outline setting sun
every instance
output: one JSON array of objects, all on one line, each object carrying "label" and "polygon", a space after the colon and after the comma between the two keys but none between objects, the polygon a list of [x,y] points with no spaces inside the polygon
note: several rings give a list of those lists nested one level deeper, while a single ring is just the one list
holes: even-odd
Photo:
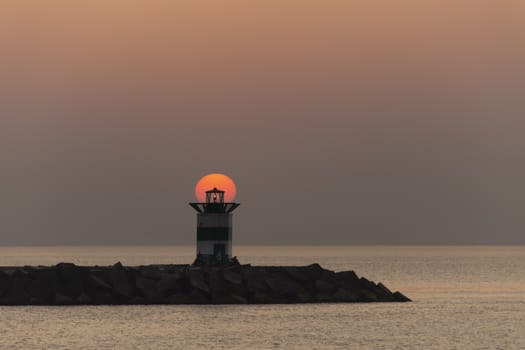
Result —
[{"label": "setting sun", "polygon": [[206,191],[216,188],[225,192],[224,202],[233,202],[237,192],[235,183],[231,178],[223,174],[213,173],[214,174],[209,174],[201,178],[198,182],[195,188],[195,194],[198,202],[204,202],[206,198]]}]

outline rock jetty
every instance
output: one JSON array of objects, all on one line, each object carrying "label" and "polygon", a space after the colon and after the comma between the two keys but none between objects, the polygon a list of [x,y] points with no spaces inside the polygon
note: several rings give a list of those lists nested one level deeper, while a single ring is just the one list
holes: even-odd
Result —
[{"label": "rock jetty", "polygon": [[85,305],[148,304],[260,304],[285,303],[375,302],[405,302],[411,300],[399,292],[392,292],[381,283],[375,283],[357,275],[352,271],[336,272],[325,269],[317,264],[299,267],[277,267],[242,265],[224,266],[162,265],[126,267],[119,262],[111,266],[80,266],[70,263],[62,263],[49,267],[38,266],[10,267],[0,267],[0,305]]}]

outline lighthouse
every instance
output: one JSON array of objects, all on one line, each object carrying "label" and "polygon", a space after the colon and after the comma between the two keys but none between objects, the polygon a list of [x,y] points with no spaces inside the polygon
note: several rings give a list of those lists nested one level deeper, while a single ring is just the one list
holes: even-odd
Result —
[{"label": "lighthouse", "polygon": [[195,263],[202,263],[209,264],[227,262],[232,256],[232,212],[241,204],[237,203],[224,201],[224,191],[215,187],[205,192],[206,193],[205,202],[197,203],[189,203],[197,212],[197,243],[196,248],[197,258]]}]

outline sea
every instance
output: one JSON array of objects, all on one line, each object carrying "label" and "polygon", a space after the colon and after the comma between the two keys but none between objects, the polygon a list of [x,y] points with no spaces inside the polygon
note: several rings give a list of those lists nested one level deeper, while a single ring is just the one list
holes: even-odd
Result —
[{"label": "sea", "polygon": [[[241,263],[256,265],[306,265],[316,262],[327,268],[338,271],[349,270],[376,282],[382,282],[393,291],[398,290],[412,299],[412,303],[399,303],[271,305],[71,306],[52,307],[42,306],[20,306],[0,307],[0,349],[297,349],[525,349],[525,246],[237,246],[233,251]],[[126,265],[177,263],[191,263],[195,254],[194,246],[69,246],[65,247],[0,247],[0,266],[49,265],[64,261],[82,265],[111,265],[118,261]]]}]

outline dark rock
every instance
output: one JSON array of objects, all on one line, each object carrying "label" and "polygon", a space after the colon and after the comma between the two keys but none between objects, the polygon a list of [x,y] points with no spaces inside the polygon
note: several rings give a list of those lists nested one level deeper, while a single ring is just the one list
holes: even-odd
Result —
[{"label": "dark rock", "polygon": [[29,279],[35,279],[37,276],[40,269],[36,267],[32,266],[27,266],[27,265],[23,267],[23,270],[26,274]]},{"label": "dark rock", "polygon": [[85,289],[83,281],[84,272],[77,266],[73,264],[69,263],[61,263],[56,265],[54,269],[57,275],[57,279],[56,292],[68,296],[73,299],[76,299]]},{"label": "dark rock", "polygon": [[96,305],[113,304],[113,296],[111,292],[112,288],[109,282],[104,279],[104,275],[100,270],[95,270],[90,273],[86,279],[86,287],[84,291],[77,296],[76,300],[82,299],[86,299],[85,296],[88,296],[90,300],[90,304]]},{"label": "dark rock", "polygon": [[360,278],[361,286],[361,293],[365,301],[395,301],[393,295],[385,286],[381,284],[380,286],[375,284],[374,282],[370,281],[365,278]]},{"label": "dark rock", "polygon": [[84,290],[84,288],[82,280],[79,275],[79,278],[72,280],[69,281],[59,280],[57,286],[56,291],[62,294],[69,296],[74,299],[76,299]]},{"label": "dark rock", "polygon": [[388,288],[381,283],[379,283],[378,282],[377,287],[380,289],[386,294],[387,294],[391,295],[392,293]]},{"label": "dark rock", "polygon": [[246,298],[240,295],[233,295],[232,298],[236,301],[235,304],[246,304],[248,303]]},{"label": "dark rock", "polygon": [[411,299],[410,299],[401,293],[402,292],[397,291],[393,293],[393,295],[395,300],[401,302],[411,302]]},{"label": "dark rock", "polygon": [[111,305],[115,304],[115,300],[111,292],[102,290],[99,290],[94,294],[90,296],[92,304],[97,305]]},{"label": "dark rock", "polygon": [[70,305],[74,304],[74,302],[72,298],[66,295],[60,294],[62,293],[57,293],[55,296],[55,304],[58,305]]},{"label": "dark rock", "polygon": [[157,281],[146,277],[136,276],[136,287],[138,288],[140,295],[144,298],[146,303],[152,304],[161,303],[164,296],[162,295],[157,287]]},{"label": "dark rock", "polygon": [[1,271],[0,272],[0,297],[4,294],[9,287],[10,283],[9,281],[9,277],[5,272]]},{"label": "dark rock", "polygon": [[11,274],[9,281],[10,286],[9,287],[2,298],[7,305],[21,305],[28,304],[30,299],[29,294],[27,290],[29,282],[29,278],[26,272],[22,269],[17,269]]},{"label": "dark rock", "polygon": [[127,270],[123,267],[120,262],[111,267],[109,274],[113,288],[113,292],[120,298],[123,300],[127,300],[131,299],[134,295],[134,287],[131,281],[131,277]]},{"label": "dark rock", "polygon": [[381,283],[378,283],[376,286],[375,291],[378,296],[378,299],[381,301],[394,301],[395,299],[392,292],[385,286]]},{"label": "dark rock", "polygon": [[179,286],[178,281],[181,277],[180,273],[166,273],[162,274],[161,279],[158,281],[157,286],[159,293],[165,296],[171,295],[176,293],[180,289]]},{"label": "dark rock", "polygon": [[191,301],[190,304],[209,304],[211,301],[207,293],[204,293],[199,290],[193,290],[188,296]]},{"label": "dark rock", "polygon": [[91,285],[91,287],[97,290],[103,290],[107,291],[112,289],[112,288],[109,283],[108,283],[101,278],[95,275],[90,275],[89,278]]},{"label": "dark rock", "polygon": [[326,271],[326,270],[321,267],[318,263],[315,263],[304,267],[304,269],[312,279],[320,278],[318,277]]},{"label": "dark rock", "polygon": [[204,281],[204,277],[202,269],[199,269],[191,268],[187,270],[186,271],[186,275],[189,279],[191,286],[196,289],[200,291],[205,293],[209,293],[209,288],[208,284]]},{"label": "dark rock", "polygon": [[193,304],[192,299],[190,296],[183,294],[176,293],[174,294],[169,296],[168,299],[168,303],[171,304]]},{"label": "dark rock", "polygon": [[71,263],[60,263],[55,266],[55,268],[59,276],[59,278],[66,280],[71,280],[75,279],[78,275],[78,268],[75,264]]},{"label": "dark rock", "polygon": [[262,290],[256,290],[256,291],[252,293],[250,298],[250,302],[258,304],[265,304],[275,302],[273,298],[266,292]]},{"label": "dark rock", "polygon": [[56,291],[57,283],[57,275],[55,270],[50,268],[44,268],[33,271],[33,279],[29,281],[28,288],[28,293],[30,297],[36,301],[33,304],[40,304],[49,303],[53,302]]},{"label": "dark rock", "polygon": [[310,270],[309,267],[284,267],[284,269],[289,276],[293,279],[297,281],[303,282],[307,282],[319,275],[314,272],[313,274]]},{"label": "dark rock", "polygon": [[333,295],[333,301],[338,302],[357,302],[359,299],[357,293],[354,292],[356,291],[348,290],[343,288],[339,288]]},{"label": "dark rock", "polygon": [[88,295],[84,293],[83,293],[79,295],[77,299],[77,304],[84,305],[88,305],[92,303],[92,298]]},{"label": "dark rock", "polygon": [[302,298],[304,298],[309,295],[307,290],[302,286],[293,280],[283,278],[276,277],[272,278],[265,279],[266,284],[270,287],[270,294],[279,302],[295,303],[300,302]]},{"label": "dark rock", "polygon": [[240,298],[233,298],[236,297],[242,297],[244,300],[247,293],[245,287],[242,283],[242,278],[241,274],[230,269],[224,269],[223,271],[219,270],[216,270],[209,274],[209,284],[211,292],[212,303],[221,304],[239,303]]},{"label": "dark rock", "polygon": [[229,266],[239,266],[241,265],[236,256],[234,256],[234,257],[230,259],[229,264]]},{"label": "dark rock", "polygon": [[249,293],[254,293],[257,291],[263,291],[268,289],[268,287],[264,280],[267,276],[262,268],[254,267],[255,268],[249,267],[242,267],[241,272],[246,284],[246,287]]},{"label": "dark rock", "polygon": [[231,269],[226,269],[223,271],[224,277],[224,279],[229,283],[238,285],[242,284],[242,277],[240,273],[240,271],[234,271]]},{"label": "dark rock", "polygon": [[393,293],[381,283],[376,284],[364,278],[359,278],[353,271],[335,272],[324,269],[317,264],[301,267],[253,267],[249,265],[239,265],[238,261],[232,259],[220,266],[216,265],[190,266],[186,265],[154,265],[135,267],[124,267],[120,262],[108,267],[84,267],[63,263],[50,267],[29,267],[0,268],[0,305],[49,305],[156,304],[217,304],[343,302],[405,302],[411,300],[399,292]]},{"label": "dark rock", "polygon": [[330,293],[334,291],[337,287],[335,284],[325,280],[315,280],[315,287],[318,292],[325,293]]},{"label": "dark rock", "polygon": [[160,280],[162,276],[161,270],[157,268],[152,266],[141,266],[140,269],[140,276],[155,280]]},{"label": "dark rock", "polygon": [[48,305],[52,303],[48,300],[44,301],[44,300],[29,296],[29,305]]},{"label": "dark rock", "polygon": [[345,285],[355,285],[359,283],[359,279],[355,272],[353,271],[343,271],[341,272],[337,272],[335,276],[338,281]]},{"label": "dark rock", "polygon": [[146,291],[149,290],[156,289],[156,281],[152,279],[140,276],[137,276],[136,279],[136,288],[140,290]]},{"label": "dark rock", "polygon": [[375,302],[379,301],[379,299],[377,295],[370,290],[368,289],[362,289],[360,292],[359,296],[359,300],[363,302]]},{"label": "dark rock", "polygon": [[213,295],[212,298],[212,303],[215,304],[247,304],[247,301],[245,297],[239,295],[229,294],[223,294],[219,295]]},{"label": "dark rock", "polygon": [[220,258],[213,256],[204,256],[199,254],[196,258],[192,265],[193,266],[201,266],[218,267],[241,266],[237,258],[238,257],[228,258]]},{"label": "dark rock", "polygon": [[209,287],[206,283],[201,280],[191,280],[191,283],[193,287],[202,292],[209,293]]}]

